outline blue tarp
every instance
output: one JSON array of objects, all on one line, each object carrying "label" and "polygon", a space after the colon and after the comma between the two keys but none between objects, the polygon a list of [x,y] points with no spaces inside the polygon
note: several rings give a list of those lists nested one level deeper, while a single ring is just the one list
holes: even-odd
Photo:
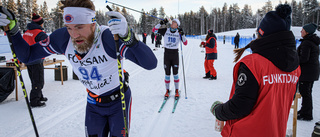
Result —
[{"label": "blue tarp", "polygon": [[[243,48],[244,47],[248,44],[253,40],[253,37],[240,37],[239,48]],[[205,39],[206,36],[204,35],[186,35],[187,38],[200,39]],[[232,43],[230,44],[235,45],[234,42],[234,37],[236,36],[225,36],[225,42],[228,43]],[[223,41],[223,37],[222,35],[218,35],[217,37],[217,41],[223,42],[221,41]],[[296,40],[296,47],[298,47],[299,46],[301,42],[297,39]],[[250,49],[246,49],[250,52],[252,51]]]}]

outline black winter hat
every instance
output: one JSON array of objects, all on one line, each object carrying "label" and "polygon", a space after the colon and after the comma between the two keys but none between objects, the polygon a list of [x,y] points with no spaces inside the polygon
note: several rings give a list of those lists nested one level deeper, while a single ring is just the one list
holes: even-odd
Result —
[{"label": "black winter hat", "polygon": [[287,4],[280,4],[276,7],[276,11],[271,11],[267,13],[260,23],[259,27],[257,29],[258,34],[262,37],[264,37],[268,35],[282,31],[289,31],[291,26],[291,19],[290,15],[292,11],[290,6]]},{"label": "black winter hat", "polygon": [[317,25],[313,23],[309,23],[311,24],[307,24],[303,26],[303,29],[310,34],[313,34],[317,28]]},{"label": "black winter hat", "polygon": [[32,17],[32,21],[38,24],[39,25],[43,24],[44,21],[43,18],[38,15],[34,13],[33,13]]},{"label": "black winter hat", "polygon": [[213,30],[211,29],[208,30],[208,35],[212,35],[213,34]]}]

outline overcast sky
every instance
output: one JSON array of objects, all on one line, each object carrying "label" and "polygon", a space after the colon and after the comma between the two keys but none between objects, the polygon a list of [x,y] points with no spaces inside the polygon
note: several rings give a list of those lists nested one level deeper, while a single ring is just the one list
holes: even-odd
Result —
[{"label": "overcast sky", "polygon": [[[260,8],[265,5],[265,3],[269,0],[110,0],[110,2],[116,3],[127,7],[141,11],[143,9],[148,12],[153,8],[157,8],[158,11],[162,5],[162,7],[163,7],[167,16],[168,16],[172,15],[173,17],[179,13],[181,14],[192,11],[197,12],[201,6],[204,6],[206,10],[210,13],[213,8],[222,8],[225,2],[226,3],[228,4],[228,8],[231,4],[236,3],[237,3],[241,10],[245,6],[243,5],[248,4],[252,9],[254,14],[256,12],[258,8]],[[92,0],[96,6],[96,10],[100,9],[106,11],[107,11],[105,7],[107,6],[106,0]],[[46,1],[49,9],[56,7],[58,0],[38,0],[38,5],[43,4],[43,1]],[[140,17],[140,14],[130,10],[126,10],[131,14],[134,15],[136,20],[138,21]],[[279,0],[273,0],[271,0],[272,3],[274,7],[279,4]],[[286,0],[280,0],[283,4]],[[300,0],[296,0],[297,2],[302,1]],[[287,1],[291,2],[291,0]],[[107,5],[111,5],[113,4],[109,4]]]}]

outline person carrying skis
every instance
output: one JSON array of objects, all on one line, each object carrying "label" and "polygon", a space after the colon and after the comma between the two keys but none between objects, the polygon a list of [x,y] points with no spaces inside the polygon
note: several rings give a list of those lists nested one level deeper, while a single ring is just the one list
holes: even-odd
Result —
[{"label": "person carrying skis", "polygon": [[[169,97],[170,92],[169,87],[170,83],[171,67],[173,71],[174,82],[175,86],[175,97],[179,97],[179,77],[178,73],[179,65],[179,53],[178,51],[180,40],[182,41],[184,45],[187,45],[187,40],[181,27],[179,27],[181,22],[177,19],[170,20],[170,24],[168,19],[160,20],[160,24],[158,24],[153,28],[153,32],[156,32],[163,36],[164,40],[164,49],[165,47],[164,56],[164,60],[165,78],[165,82],[166,90],[165,97]],[[167,27],[167,24],[171,26]]]},{"label": "person carrying skis", "polygon": [[131,91],[127,84],[121,85],[125,90],[125,95],[126,113],[122,114],[120,95],[120,86],[117,56],[113,34],[118,34],[120,39],[119,43],[121,52],[120,55],[142,67],[149,70],[154,69],[157,64],[157,60],[151,49],[143,43],[137,40],[133,32],[128,26],[127,22],[124,16],[118,12],[110,11],[105,13],[109,16],[113,18],[108,21],[108,26],[101,26],[96,23],[95,16],[95,6],[91,0],[63,0],[61,9],[64,10],[63,19],[66,26],[55,31],[46,39],[29,46],[21,36],[17,23],[12,12],[3,7],[0,8],[0,26],[6,26],[9,30],[16,53],[19,59],[23,62],[29,62],[57,53],[64,54],[71,64],[74,72],[79,78],[79,79],[87,89],[88,94],[85,121],[86,136],[93,137],[117,136],[118,137],[126,135],[123,114],[127,117],[126,126],[129,127],[131,106]]},{"label": "person carrying skis", "polygon": [[247,48],[251,48],[253,54],[248,55],[244,57],[235,65],[233,75],[233,84],[230,95],[230,99],[225,103],[218,101],[214,102],[210,110],[215,117],[221,121],[227,121],[220,134],[224,137],[238,136],[241,137],[282,137],[286,136],[287,123],[290,110],[295,95],[300,74],[299,59],[295,44],[295,37],[290,29],[291,23],[291,7],[286,4],[281,4],[276,7],[276,11],[270,11],[265,15],[257,29],[258,34],[258,38],[252,41],[245,47],[234,51],[236,54],[235,62],[239,60],[242,54]]},{"label": "person carrying skis", "polygon": [[[44,85],[44,72],[43,59],[39,59],[32,62],[26,64],[32,87],[31,91],[30,92],[30,103],[31,107],[38,107],[45,106],[45,101],[49,100],[47,98],[43,96],[42,89]],[[45,39],[49,36],[43,31],[43,25],[44,21],[42,17],[34,13],[33,12],[32,22],[27,24],[27,30],[23,35],[23,37],[28,44],[31,45],[35,44],[35,43]]]},{"label": "person carrying skis", "polygon": [[217,73],[214,67],[214,60],[218,59],[217,58],[217,45],[216,38],[215,34],[214,34],[212,29],[208,30],[208,33],[205,40],[207,41],[205,42],[201,42],[201,45],[205,47],[206,51],[205,60],[204,64],[206,75],[206,76],[202,78],[206,79],[209,78],[209,80],[216,80],[217,78]]}]

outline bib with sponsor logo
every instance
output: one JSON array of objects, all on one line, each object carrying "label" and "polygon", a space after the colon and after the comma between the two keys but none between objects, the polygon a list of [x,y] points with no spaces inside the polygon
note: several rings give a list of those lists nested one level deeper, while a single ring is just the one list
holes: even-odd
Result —
[{"label": "bib with sponsor logo", "polygon": [[119,78],[117,60],[111,57],[106,53],[101,39],[103,31],[108,28],[105,26],[95,26],[100,28],[101,31],[98,32],[98,38],[89,51],[80,61],[75,55],[75,49],[72,42],[71,37],[66,50],[65,55],[70,62],[73,68],[74,73],[77,75],[80,81],[85,87],[96,95],[100,95],[105,93],[119,86]]},{"label": "bib with sponsor logo", "polygon": [[180,40],[180,36],[178,31],[174,32],[176,33],[171,33],[170,28],[168,28],[164,36],[164,47],[168,49],[178,49]]}]

